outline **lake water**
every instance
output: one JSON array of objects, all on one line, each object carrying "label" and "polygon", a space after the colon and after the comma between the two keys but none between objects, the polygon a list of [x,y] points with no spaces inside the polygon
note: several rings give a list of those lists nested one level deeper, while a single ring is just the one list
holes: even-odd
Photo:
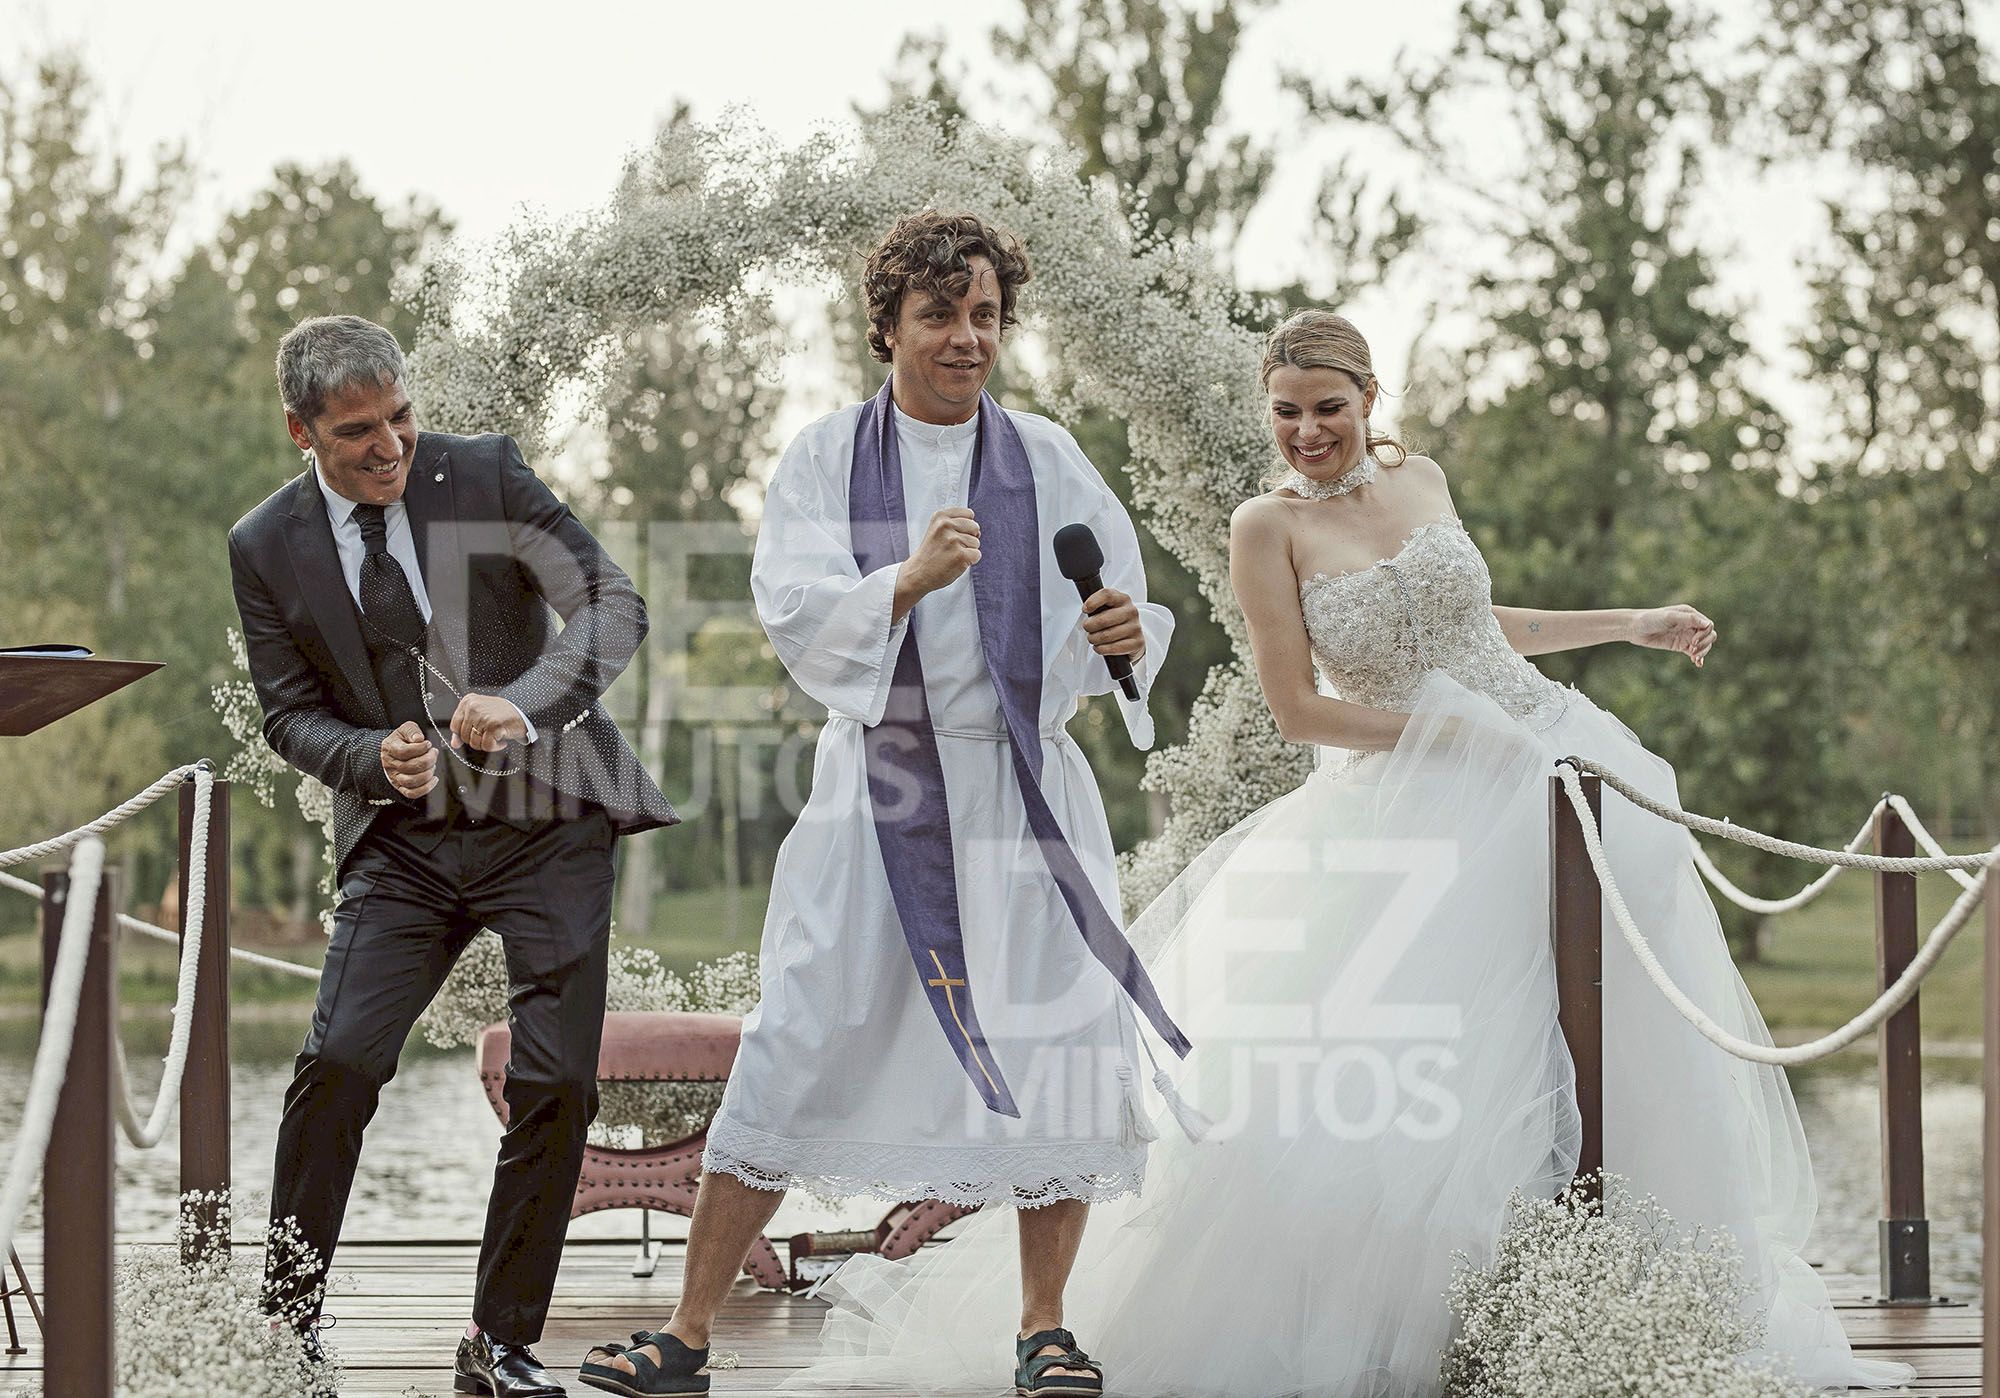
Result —
[{"label": "lake water", "polygon": [[[344,1237],[357,1240],[476,1239],[481,1232],[486,1188],[500,1129],[478,1082],[472,1053],[410,1052],[384,1094],[353,1194]],[[1808,1254],[1830,1270],[1875,1275],[1880,1161],[1873,1060],[1854,1056],[1837,1066],[1792,1074],[1820,1190],[1819,1221]],[[1980,1258],[1982,1097],[1974,1063],[1934,1061],[1925,1097],[1926,1180],[1932,1240],[1934,1289],[1958,1298],[1976,1294]],[[278,1116],[301,1026],[283,1022],[239,1024],[235,1030],[232,1107],[234,1176],[238,1184],[238,1236],[254,1237],[267,1198]],[[120,1143],[117,1207],[120,1236],[154,1239],[170,1236],[177,1188],[178,1144],[172,1130],[159,1149],[142,1153]],[[12,1144],[29,1072],[33,1024],[14,1022],[0,1038],[0,1143]],[[887,1207],[871,1200],[854,1202],[833,1211],[794,1196],[770,1226],[775,1237],[809,1229],[872,1226]],[[577,1220],[573,1237],[637,1238],[638,1215],[619,1210]],[[127,1024],[127,1039],[147,1104],[160,1067],[143,1028]],[[654,1213],[654,1236],[682,1237],[686,1219]]]}]

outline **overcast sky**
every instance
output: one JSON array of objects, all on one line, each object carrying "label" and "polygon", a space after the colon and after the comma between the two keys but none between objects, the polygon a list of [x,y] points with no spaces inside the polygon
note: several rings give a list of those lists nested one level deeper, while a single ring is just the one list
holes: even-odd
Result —
[{"label": "overcast sky", "polygon": [[[350,160],[372,192],[393,201],[416,193],[439,205],[468,239],[491,238],[525,205],[577,212],[603,200],[625,156],[681,98],[706,118],[742,104],[779,136],[794,140],[822,122],[845,120],[854,102],[876,103],[904,33],[942,33],[976,93],[1005,79],[986,42],[993,24],[1013,17],[1014,0],[961,0],[949,6],[866,0],[835,4],[772,0],[733,4],[453,3],[327,7],[322,14],[260,0],[188,0],[171,6],[123,0],[0,0],[0,61],[17,73],[23,58],[60,44],[80,49],[99,83],[118,146],[137,155],[166,140],[185,140],[205,175],[197,233],[258,190],[278,162]],[[1239,273],[1268,285],[1301,275],[1332,293],[1332,270],[1312,266],[1303,232],[1321,169],[1341,151],[1394,171],[1386,142],[1352,130],[1296,140],[1297,107],[1279,89],[1280,68],[1305,69],[1329,83],[1383,70],[1402,48],[1430,51],[1445,40],[1455,0],[1399,0],[1393,4],[1283,0],[1251,25],[1226,98],[1233,125],[1281,137],[1279,176],[1238,249]],[[1792,170],[1765,176],[1724,168],[1700,220],[1729,296],[1745,309],[1755,342],[1774,366],[1761,385],[1797,419],[1812,408],[1795,387],[1787,343],[1805,309],[1794,258],[1821,235],[1820,198],[1840,192],[1832,172]],[[1385,385],[1401,390],[1414,311],[1424,297],[1449,291],[1465,270],[1435,256],[1390,292],[1341,304],[1373,340]],[[1019,104],[975,100],[975,112],[1002,119]]]}]

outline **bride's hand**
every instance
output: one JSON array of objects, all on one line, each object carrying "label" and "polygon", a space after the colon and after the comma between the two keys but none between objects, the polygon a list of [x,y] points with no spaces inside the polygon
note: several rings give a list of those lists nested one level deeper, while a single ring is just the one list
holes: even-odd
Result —
[{"label": "bride's hand", "polygon": [[1698,667],[1702,665],[1716,637],[1715,623],[1688,604],[1675,604],[1667,607],[1640,610],[1635,615],[1629,640],[1636,645],[1685,653]]}]

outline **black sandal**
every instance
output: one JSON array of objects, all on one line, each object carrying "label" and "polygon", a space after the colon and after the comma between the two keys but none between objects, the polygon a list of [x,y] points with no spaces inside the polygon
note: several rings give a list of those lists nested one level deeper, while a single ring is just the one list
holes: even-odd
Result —
[{"label": "black sandal", "polygon": [[[1059,1328],[1043,1331],[1017,1340],[1016,1394],[1021,1395],[1072,1394],[1099,1395],[1103,1393],[1103,1368],[1079,1348],[1071,1331]],[[1049,1375],[1051,1368],[1088,1369],[1088,1374]],[[1039,1355],[1035,1352],[1051,1345],[1063,1346],[1062,1353]]]},{"label": "black sandal", "polygon": [[[594,1387],[631,1398],[657,1398],[661,1395],[704,1394],[710,1392],[711,1376],[708,1371],[709,1348],[693,1349],[665,1331],[651,1332],[633,1332],[631,1345],[607,1344],[596,1346],[588,1353],[625,1358],[637,1372],[627,1373],[605,1363],[586,1361],[579,1368],[579,1380]],[[663,1362],[657,1364],[639,1351],[650,1345],[658,1348]]]}]

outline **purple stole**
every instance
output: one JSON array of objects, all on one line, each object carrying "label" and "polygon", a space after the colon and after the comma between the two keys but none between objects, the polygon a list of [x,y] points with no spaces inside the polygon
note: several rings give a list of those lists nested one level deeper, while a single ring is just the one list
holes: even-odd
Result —
[{"label": "purple stole", "polygon": [[[998,696],[1030,829],[1085,942],[1169,1046],[1183,1058],[1193,1047],[1171,1019],[1122,928],[1098,896],[1048,804],[1040,782],[1043,758],[1039,725],[1043,672],[1040,537],[1032,468],[1017,428],[989,395],[982,394],[968,501],[981,526],[981,562],[970,569],[980,642]],[[1020,1116],[978,1022],[965,965],[949,808],[912,615],[895,666],[882,721],[862,732],[873,819],[895,908],[928,999],[964,1070],[991,1111]],[[862,576],[907,558],[908,532],[890,381],[862,410],[857,425],[850,482],[849,517],[853,552]]]}]

